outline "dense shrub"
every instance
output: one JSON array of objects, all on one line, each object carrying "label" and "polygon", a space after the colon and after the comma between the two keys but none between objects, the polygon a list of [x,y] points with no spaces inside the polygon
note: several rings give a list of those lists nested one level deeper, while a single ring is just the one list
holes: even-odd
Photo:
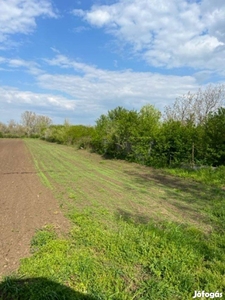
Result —
[{"label": "dense shrub", "polygon": [[79,147],[86,148],[90,147],[92,138],[94,133],[94,127],[92,127],[81,125],[71,125],[66,124],[62,125],[52,125],[47,129],[45,131],[41,138],[47,141],[61,144],[72,145],[76,145]]},{"label": "dense shrub", "polygon": [[183,121],[174,119],[160,120],[160,112],[151,105],[146,105],[139,112],[135,111],[130,111],[121,107],[109,111],[107,115],[101,115],[96,122],[95,133],[92,137],[92,149],[97,153],[111,157],[129,160],[150,166],[165,167],[165,166],[178,167],[182,164],[196,165],[210,165],[217,166],[225,164],[225,138],[224,134],[225,124],[225,108],[219,108],[217,112],[210,113],[204,118],[204,122],[197,124],[190,120]]}]

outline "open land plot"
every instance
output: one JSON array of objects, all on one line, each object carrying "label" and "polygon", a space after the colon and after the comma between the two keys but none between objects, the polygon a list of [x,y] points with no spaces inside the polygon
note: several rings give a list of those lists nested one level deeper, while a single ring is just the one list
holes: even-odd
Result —
[{"label": "open land plot", "polygon": [[0,276],[8,274],[18,268],[20,258],[28,256],[30,251],[30,241],[36,230],[47,224],[54,224],[55,226],[64,230],[68,229],[69,221],[63,215],[59,209],[57,202],[54,198],[50,190],[43,186],[40,181],[35,168],[30,154],[23,141],[15,139],[0,139],[0,183],[1,187],[0,196]]},{"label": "open land plot", "polygon": [[[77,150],[71,147],[53,144],[37,140],[31,140],[27,139],[25,153],[29,150],[34,163],[36,172],[44,186],[58,199],[58,204],[71,221],[73,225],[69,235],[65,238],[46,239],[44,244],[39,244],[33,255],[22,260],[18,274],[31,278],[44,277],[67,286],[78,292],[93,297],[88,299],[113,299],[117,300],[142,299],[162,299],[175,300],[192,299],[195,290],[216,291],[225,292],[224,269],[225,254],[224,249],[225,244],[224,229],[224,191],[200,184],[193,181],[181,179],[167,175],[162,171],[119,160],[108,160],[85,150]],[[36,240],[38,245],[38,235]]]},{"label": "open land plot", "polygon": [[106,219],[109,220],[109,216],[116,215],[123,217],[129,217],[134,220],[147,223],[150,219],[171,221],[195,226],[206,232],[212,230],[212,224],[209,217],[207,209],[211,210],[211,200],[214,192],[207,187],[193,181],[187,181],[166,174],[159,170],[120,160],[110,160],[84,150],[75,151],[74,148],[61,145],[51,144],[41,141],[27,140],[26,142],[32,154],[43,183],[53,189],[63,205],[71,206],[78,211],[91,210],[93,214],[102,214],[100,219],[104,219],[104,214],[107,215]]}]

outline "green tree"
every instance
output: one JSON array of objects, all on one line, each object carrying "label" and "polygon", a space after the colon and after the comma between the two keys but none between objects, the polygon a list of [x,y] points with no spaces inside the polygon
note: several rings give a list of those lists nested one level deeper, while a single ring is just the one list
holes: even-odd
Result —
[{"label": "green tree", "polygon": [[139,132],[138,132],[140,136],[150,136],[154,137],[158,130],[159,130],[160,124],[161,112],[158,110],[152,105],[148,104],[148,105],[143,106],[140,110],[138,114],[139,118]]},{"label": "green tree", "polygon": [[182,163],[191,163],[193,158],[193,146],[195,146],[196,136],[196,129],[195,125],[191,122],[184,124],[180,121],[175,120],[171,120],[165,121],[162,125],[159,133],[155,140],[155,145],[154,145],[152,154],[154,159],[153,158],[153,163],[160,166],[173,165],[179,165]]},{"label": "green tree", "polygon": [[153,157],[153,146],[155,142],[156,137],[158,136],[161,124],[160,120],[161,116],[160,111],[156,109],[153,105],[148,104],[143,106],[138,113],[138,123],[137,121],[138,126],[136,130],[136,134],[132,136],[132,152],[130,155],[130,159],[137,162],[144,164],[151,164]]},{"label": "green tree", "polygon": [[95,126],[96,133],[93,142],[95,148],[98,152],[107,154],[116,157],[121,158],[125,158],[131,150],[131,138],[135,135],[137,135],[138,121],[138,115],[136,111],[130,111],[122,107],[118,107],[113,110],[110,110],[107,115],[101,115],[99,119],[96,122],[96,128]]},{"label": "green tree", "polygon": [[209,164],[216,165],[224,165],[225,163],[225,107],[220,107],[217,112],[213,113],[210,114],[207,120],[205,127],[205,138],[207,142],[207,160]]}]

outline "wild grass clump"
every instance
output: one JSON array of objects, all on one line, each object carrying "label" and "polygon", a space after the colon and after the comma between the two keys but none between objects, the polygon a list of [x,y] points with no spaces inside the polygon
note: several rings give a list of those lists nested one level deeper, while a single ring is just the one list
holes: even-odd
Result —
[{"label": "wild grass clump", "polygon": [[193,169],[189,168],[189,169],[178,168],[170,169],[165,169],[166,171],[167,172],[173,175],[185,178],[190,178],[208,185],[214,185],[220,187],[224,187],[225,185],[225,166],[220,166],[216,168],[211,167],[207,167],[198,169]]},{"label": "wild grass clump", "polygon": [[36,252],[43,246],[49,242],[49,241],[54,240],[57,238],[57,235],[54,229],[51,225],[47,225],[49,226],[46,226],[42,229],[41,230],[37,230],[31,241],[31,253],[35,253]]},{"label": "wild grass clump", "polygon": [[41,242],[41,247],[37,248],[33,256],[22,261],[19,273],[29,277],[45,277],[61,284],[66,284],[75,291],[92,296],[96,299],[119,299],[123,300],[134,299],[188,299],[192,297],[195,290],[219,291],[225,285],[223,263],[225,256],[223,246],[225,241],[218,239],[218,235],[207,236],[195,228],[166,222],[156,224],[152,222],[145,224],[137,224],[131,220],[115,218],[114,227],[110,229],[97,220],[93,219],[89,214],[74,213],[70,215],[74,225],[68,240],[38,238],[38,246]]}]

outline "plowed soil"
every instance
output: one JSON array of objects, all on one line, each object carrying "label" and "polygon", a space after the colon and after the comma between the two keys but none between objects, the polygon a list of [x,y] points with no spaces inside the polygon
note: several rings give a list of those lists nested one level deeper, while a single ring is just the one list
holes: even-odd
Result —
[{"label": "plowed soil", "polygon": [[44,225],[51,224],[64,233],[69,229],[69,221],[65,218],[60,210],[56,200],[48,189],[41,183],[32,161],[31,155],[22,140],[14,139],[0,139],[0,229],[0,280],[3,275],[7,275],[18,268],[20,259],[29,256],[30,252],[30,242],[32,237],[37,229],[41,229]]}]

